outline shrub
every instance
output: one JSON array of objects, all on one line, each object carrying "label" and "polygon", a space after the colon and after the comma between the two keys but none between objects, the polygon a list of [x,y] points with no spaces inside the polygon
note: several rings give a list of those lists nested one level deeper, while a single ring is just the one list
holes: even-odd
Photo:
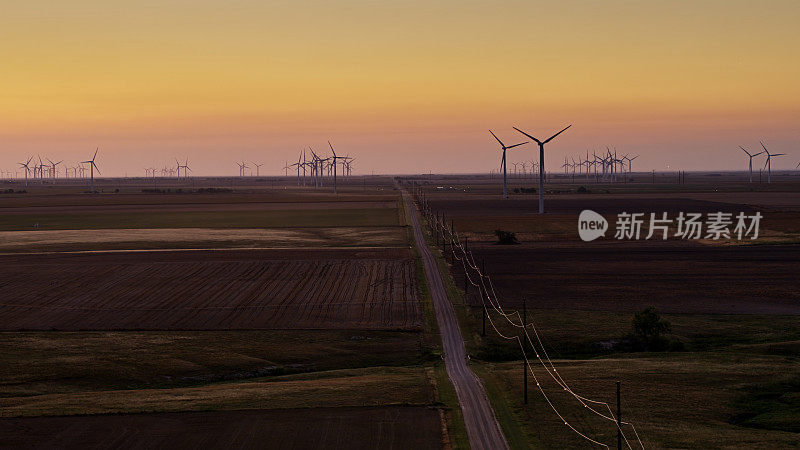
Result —
[{"label": "shrub", "polygon": [[495,230],[495,235],[497,236],[498,240],[497,244],[506,245],[511,245],[519,243],[516,237],[515,233],[497,229],[499,230]]}]

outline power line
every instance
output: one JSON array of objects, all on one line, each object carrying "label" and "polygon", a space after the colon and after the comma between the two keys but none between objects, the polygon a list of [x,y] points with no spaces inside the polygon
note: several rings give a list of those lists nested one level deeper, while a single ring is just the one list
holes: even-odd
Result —
[{"label": "power line", "polygon": [[[486,301],[488,301],[494,311],[504,317],[509,324],[516,328],[521,328],[538,361],[551,378],[566,392],[578,401],[586,409],[601,417],[614,423],[619,433],[623,437],[628,448],[633,449],[620,425],[630,426],[639,445],[644,449],[643,444],[634,425],[630,422],[621,421],[616,418],[609,403],[584,397],[575,393],[558,372],[548,354],[534,323],[525,323],[520,316],[519,311],[508,313],[504,311],[491,279],[476,263],[473,253],[462,243],[460,238],[451,225],[449,230],[444,215],[432,214],[427,198],[416,188],[414,197],[421,210],[428,220],[429,230],[438,242],[438,236],[441,232],[443,243],[446,232],[449,236],[452,257],[460,262],[464,271],[465,289],[469,284],[477,288],[484,311],[484,320],[488,318],[492,327],[498,335],[507,340],[516,340],[519,345],[527,367],[543,396],[556,414],[573,432],[593,443],[608,448],[609,446],[590,437],[576,429],[560,414],[544,391],[539,380],[534,372],[520,336],[505,336],[497,327],[488,312]],[[586,403],[605,406],[609,411],[608,415],[594,409]],[[528,327],[532,329],[541,352],[537,351],[537,346],[528,332]],[[474,271],[481,284],[476,283],[470,275],[470,271]],[[509,316],[516,316],[519,324],[515,323]],[[461,256],[456,255],[457,248]],[[542,359],[542,353],[547,362]]]}]

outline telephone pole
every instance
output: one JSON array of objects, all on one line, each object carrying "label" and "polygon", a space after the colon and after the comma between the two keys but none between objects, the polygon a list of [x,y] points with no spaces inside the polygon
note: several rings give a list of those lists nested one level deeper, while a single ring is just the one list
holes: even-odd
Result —
[{"label": "telephone pole", "polygon": [[621,382],[617,380],[616,384],[617,404],[617,446],[618,450],[622,450],[622,444],[621,421],[621,411],[620,388]]}]

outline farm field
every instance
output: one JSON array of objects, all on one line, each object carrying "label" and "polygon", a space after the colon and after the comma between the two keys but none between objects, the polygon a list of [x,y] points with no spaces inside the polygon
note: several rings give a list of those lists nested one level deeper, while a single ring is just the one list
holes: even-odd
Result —
[{"label": "farm field", "polygon": [[4,215],[0,220],[0,230],[6,231],[29,230],[51,230],[141,228],[145,229],[162,228],[262,228],[343,227],[366,226],[371,227],[399,225],[396,207],[391,208],[335,209],[256,209],[232,211],[219,210],[174,212],[161,210],[156,212],[140,211],[120,212],[52,213],[27,212]]},{"label": "farm field", "polygon": [[[224,444],[261,447],[264,441],[341,448],[372,448],[385,445],[419,448],[440,448],[450,438],[444,420],[457,405],[438,396],[447,380],[434,375],[437,345],[424,314],[417,272],[396,193],[387,184],[386,189],[342,188],[339,197],[302,188],[270,191],[147,194],[130,187],[127,193],[88,196],[68,187],[31,187],[31,194],[0,196],[0,284],[0,330],[0,438],[5,442],[74,448],[94,442],[151,445],[168,442],[179,448]],[[296,441],[300,429],[307,435],[305,441]]]},{"label": "farm field", "polygon": [[54,194],[46,190],[37,195],[21,195],[7,194],[0,196],[0,231],[35,230],[126,229],[189,228],[286,228],[323,227],[390,227],[400,225],[397,210],[397,196],[385,191],[340,195],[318,193],[313,190],[294,191],[262,190],[241,193],[237,192],[165,194],[141,193],[92,195]]},{"label": "farm field", "polygon": [[[623,212],[668,213],[668,217],[674,219],[679,212],[692,212],[705,214],[716,212],[753,214],[757,210],[764,216],[761,223],[760,234],[762,240],[786,242],[800,242],[800,202],[797,195],[790,192],[737,193],[723,192],[704,193],[684,192],[585,194],[575,193],[572,186],[572,193],[545,196],[547,214],[539,217],[537,197],[533,194],[515,195],[501,202],[497,201],[497,196],[454,192],[431,192],[429,198],[431,207],[446,214],[448,221],[452,221],[455,228],[472,240],[485,241],[495,241],[494,230],[505,229],[511,224],[520,240],[527,243],[537,243],[554,241],[581,242],[577,233],[577,216],[583,209],[590,209],[601,214],[613,225],[616,215]],[[613,230],[606,237],[613,238]]]},{"label": "farm field", "polygon": [[124,415],[79,417],[27,418],[0,420],[0,448],[51,447],[70,449],[99,448],[113,446],[117,448],[263,448],[267,446],[286,449],[325,448],[370,449],[377,448],[400,448],[433,449],[441,448],[441,437],[438,411],[423,407],[376,407],[372,408],[327,408],[283,410],[262,410]]},{"label": "farm field", "polygon": [[363,251],[329,250],[307,251],[143,252],[115,254],[0,256],[2,288],[7,293],[0,304],[0,328],[7,330],[118,330],[304,329],[348,328],[363,329],[413,329],[422,325],[422,312],[416,292],[414,265],[407,250]]},{"label": "farm field", "polygon": [[[622,381],[623,416],[635,423],[646,448],[737,448],[748,447],[793,448],[800,444],[800,431],[793,426],[800,421],[797,346],[800,339],[796,326],[800,308],[800,294],[795,275],[800,267],[800,187],[795,183],[772,184],[767,192],[743,192],[748,186],[715,185],[705,181],[689,186],[660,186],[657,190],[638,182],[627,185],[587,185],[592,194],[575,193],[579,185],[549,184],[545,203],[548,213],[540,217],[535,194],[512,194],[510,200],[501,200],[498,182],[477,184],[465,190],[436,189],[436,178],[422,188],[434,213],[444,213],[461,237],[469,238],[469,247],[479,267],[484,264],[506,313],[521,312],[523,296],[526,300],[528,323],[533,323],[558,372],[578,394],[615,404],[614,381]],[[486,384],[507,435],[548,448],[591,448],[582,438],[563,425],[529,376],[529,406],[522,405],[522,353],[517,342],[500,336],[516,336],[520,331],[492,309],[482,337],[482,309],[474,287],[465,300],[462,265],[448,262],[453,283],[450,293],[461,317],[473,366]],[[582,242],[577,235],[577,215],[584,209],[593,209],[612,221],[619,212],[730,212],[763,213],[760,237],[756,242],[666,241],[616,241],[611,235],[593,242]],[[564,393],[534,358],[535,375],[555,407],[578,430],[605,443],[616,444],[615,429]],[[645,351],[632,345],[634,314],[652,305],[669,324],[664,351]],[[494,230],[514,231],[521,245],[498,245]]]},{"label": "farm field", "polygon": [[[505,246],[478,244],[471,247],[476,260],[485,262],[495,288],[506,306],[521,308],[523,295],[528,298],[528,306],[541,309],[578,309],[629,312],[639,311],[652,305],[666,313],[712,314],[761,314],[800,315],[800,286],[797,282],[797,271],[800,266],[800,245],[760,245],[719,247],[700,245],[676,245],[656,242],[655,244],[615,243],[572,245],[527,245]],[[457,285],[463,285],[463,270],[453,270]],[[472,296],[470,302],[479,301]]]}]

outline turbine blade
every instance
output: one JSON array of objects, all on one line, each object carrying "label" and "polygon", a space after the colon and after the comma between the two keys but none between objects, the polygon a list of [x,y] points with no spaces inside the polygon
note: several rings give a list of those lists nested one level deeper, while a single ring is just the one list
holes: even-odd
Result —
[{"label": "turbine blade", "polygon": [[753,155],[750,154],[744,147],[740,146],[740,150],[741,149],[747,154],[752,157]]},{"label": "turbine blade", "polygon": [[508,147],[505,148],[508,149],[509,149],[523,145],[529,142],[523,142],[521,143],[512,145]]},{"label": "turbine blade", "polygon": [[549,138],[545,141],[542,143],[545,144],[547,143],[565,131],[573,125],[569,125],[554,135]]},{"label": "turbine blade", "polygon": [[493,133],[491,129],[489,129],[490,132],[495,139],[500,143],[501,147],[504,147],[505,149],[505,146],[499,138]]},{"label": "turbine blade", "polygon": [[516,127],[511,127],[513,128],[517,131],[531,139],[537,143],[537,144],[542,145],[543,143],[536,138],[523,131]]}]

